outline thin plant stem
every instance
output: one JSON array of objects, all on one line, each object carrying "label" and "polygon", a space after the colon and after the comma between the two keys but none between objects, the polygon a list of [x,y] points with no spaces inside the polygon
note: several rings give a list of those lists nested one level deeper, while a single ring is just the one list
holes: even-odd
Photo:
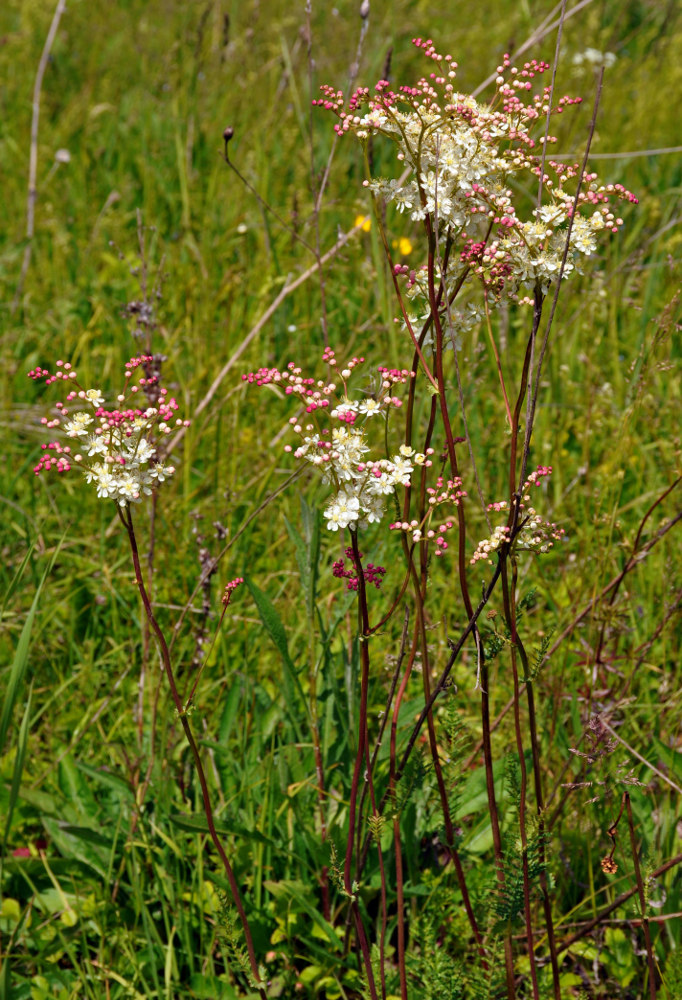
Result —
[{"label": "thin plant stem", "polygon": [[30,264],[35,226],[35,209],[37,198],[38,138],[39,130],[40,106],[43,79],[62,16],[66,8],[66,0],[58,0],[43,48],[39,62],[33,89],[30,140],[28,187],[26,217],[26,244],[19,278],[10,310],[13,315],[19,303]]},{"label": "thin plant stem", "polygon": [[530,885],[526,815],[528,781],[521,723],[520,706],[519,676],[517,658],[517,647],[518,641],[514,579],[509,579],[508,560],[502,562],[502,591],[505,616],[510,635],[510,654],[514,695],[514,723],[516,743],[520,772],[519,830],[521,846],[523,881],[524,915],[528,945],[528,955],[534,1000],[539,1000],[539,991],[534,950],[533,925],[530,898]]},{"label": "thin plant stem", "polygon": [[[589,934],[594,928],[598,926],[612,913],[619,908],[639,890],[636,885],[634,887],[621,894],[594,917],[583,925],[580,929],[560,943],[557,948],[558,954],[568,950],[574,944]],[[682,863],[682,853],[679,853],[651,872],[650,878],[655,879]]]},{"label": "thin plant stem", "polygon": [[[545,816],[537,719],[534,695],[534,682],[530,674],[528,658],[524,645],[517,633],[517,648],[524,672],[528,712],[528,724],[537,811],[537,825],[538,851],[540,871],[539,875],[545,921],[545,926],[552,969],[554,1000],[561,1000],[561,992],[560,975],[556,950],[556,942],[553,917],[546,869]],[[517,566],[512,561],[513,583],[515,589]]]},{"label": "thin plant stem", "polygon": [[484,302],[486,321],[486,327],[489,339],[495,360],[509,425],[511,429],[513,425],[511,412],[499,353],[492,329],[487,290],[484,290]]},{"label": "thin plant stem", "polygon": [[130,509],[117,506],[117,512],[127,532],[131,551],[136,582],[148,621],[156,638],[172,699],[179,717],[200,783],[203,806],[210,837],[219,856],[226,874],[233,902],[238,912],[244,934],[250,968],[260,996],[263,1000],[267,1000],[258,967],[250,928],[238,885],[232,868],[216,829],[209,791],[202,760],[185,710],[176,683],[168,646],[163,632],[155,618],[143,577],[136,538]]},{"label": "thin plant stem", "polygon": [[[454,865],[468,920],[481,955],[485,959],[482,936],[472,907],[460,858],[455,845],[455,833],[450,811],[437,742],[432,708],[426,717],[429,745],[441,806],[447,842],[447,852]],[[425,560],[427,544],[423,545],[424,562],[420,581],[417,576],[416,568],[413,566],[414,593],[417,615],[414,634],[418,635],[422,653],[422,675],[425,703],[429,703],[431,695],[430,676],[430,664],[424,614],[424,600],[427,584],[426,559]],[[407,544],[404,537],[403,544]]]},{"label": "thin plant stem", "polygon": [[396,902],[398,914],[397,926],[398,964],[401,995],[401,1000],[408,1000],[406,963],[405,958],[405,918],[404,881],[402,851],[399,817],[394,814],[393,821],[394,844],[396,875]]},{"label": "thin plant stem", "polygon": [[630,795],[626,790],[624,795],[630,840],[632,857],[637,887],[637,891],[642,919],[642,927],[645,943],[647,958],[650,1000],[656,1000],[657,996],[656,981],[656,968],[651,939],[649,924],[646,911],[646,896],[640,863],[631,804]]},{"label": "thin plant stem", "polygon": [[360,780],[365,763],[368,734],[367,709],[368,705],[369,671],[369,651],[366,634],[369,624],[366,590],[356,531],[350,531],[358,584],[359,645],[361,661],[361,682],[360,705],[358,724],[358,742],[350,792],[349,807],[348,833],[344,869],[344,889],[351,902],[351,909],[356,928],[357,939],[361,950],[368,986],[372,1000],[378,1000],[367,938],[355,893],[354,880],[352,876],[354,845],[358,825],[358,796]]},{"label": "thin plant stem", "polygon": [[385,958],[386,937],[388,922],[388,894],[387,881],[381,842],[381,836],[380,817],[378,813],[369,752],[369,740],[366,740],[366,761],[368,776],[368,783],[372,813],[372,818],[375,825],[375,832],[380,879],[381,909],[381,922],[379,940],[379,966],[382,1000],[386,999]]},{"label": "thin plant stem", "polygon": [[[548,346],[561,288],[562,281],[570,246],[570,239],[583,179],[587,165],[592,140],[594,135],[603,82],[604,68],[602,67],[598,80],[593,109],[584,156],[577,178],[576,189],[565,238],[564,249],[548,318],[533,379],[534,383],[529,393],[520,476],[520,482],[524,480],[528,461],[534,420],[539,392],[543,363]],[[535,314],[538,310],[538,298],[541,292],[536,287],[535,294]],[[534,333],[532,337],[533,351],[539,320],[536,325],[534,316]]]},{"label": "thin plant stem", "polygon": [[[435,361],[438,396],[443,427],[445,433],[452,478],[459,478],[459,472],[454,437],[448,410],[443,367],[443,355],[444,339],[435,287],[435,275],[434,258],[436,242],[431,220],[427,218],[426,222],[429,241],[429,249],[427,267],[427,275],[431,316],[433,322],[436,348],[436,357]],[[463,505],[459,504],[457,508],[458,529],[458,562],[460,590],[468,618],[472,620],[473,608],[469,593],[466,574],[466,523]]]},{"label": "thin plant stem", "polygon": [[401,705],[413,668],[418,647],[419,637],[418,625],[415,623],[410,651],[408,657],[405,671],[399,687],[393,709],[390,737],[389,764],[389,783],[386,797],[393,812],[393,826],[396,874],[398,963],[401,992],[401,1000],[407,1000],[407,977],[405,959],[405,937],[404,889],[401,838],[400,834],[399,815],[396,799],[397,772],[396,768],[397,740],[397,729]]},{"label": "thin plant stem", "polygon": [[[487,793],[495,858],[496,878],[501,891],[505,886],[504,860],[498,812],[494,787],[494,779],[490,719],[489,694],[489,677],[486,657],[482,653],[480,662],[482,743]],[[506,987],[508,1000],[512,1000],[516,997],[511,929],[504,934],[504,944]]]},{"label": "thin plant stem", "polygon": [[472,634],[477,621],[487,604],[500,576],[501,568],[501,555],[492,577],[484,591],[481,599],[468,623],[462,631],[458,640],[450,645],[451,653],[436,684],[433,689],[430,697],[421,712],[413,728],[403,753],[397,773],[398,779],[402,775],[428,713],[432,709],[435,702],[446,686],[452,669],[468,637]]}]

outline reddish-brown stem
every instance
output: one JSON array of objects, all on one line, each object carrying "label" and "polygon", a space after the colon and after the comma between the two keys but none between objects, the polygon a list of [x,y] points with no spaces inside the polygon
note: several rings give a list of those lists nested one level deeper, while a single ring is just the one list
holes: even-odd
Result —
[{"label": "reddish-brown stem", "polygon": [[533,925],[530,898],[530,883],[526,819],[527,799],[527,774],[521,725],[519,679],[517,657],[517,631],[515,589],[513,581],[509,581],[508,564],[506,560],[502,564],[502,589],[505,618],[510,635],[510,647],[514,700],[514,716],[516,744],[520,770],[519,828],[521,845],[523,882],[524,911],[532,987],[534,1000],[539,1000],[539,991],[534,950]]},{"label": "reddish-brown stem", "polygon": [[398,810],[395,801],[397,777],[396,766],[397,740],[397,728],[401,705],[413,667],[418,646],[418,628],[415,622],[412,642],[404,674],[399,687],[394,704],[390,734],[389,769],[389,784],[385,798],[389,801],[394,812],[393,819],[393,826],[396,863],[397,912],[398,960],[401,990],[401,1000],[407,1000],[407,984],[405,958],[405,925],[402,856]]},{"label": "reddish-brown stem", "polygon": [[[426,716],[429,746],[440,799],[446,836],[448,854],[454,865],[467,917],[482,958],[485,960],[485,951],[482,938],[471,903],[462,865],[455,844],[455,835],[437,742],[432,709],[429,709]],[[420,581],[417,576],[416,568],[412,564],[414,593],[417,613],[415,633],[419,637],[422,653],[422,680],[426,706],[431,702],[430,663],[424,616],[424,597],[427,585],[425,544],[422,548],[424,559]],[[404,538],[404,546],[408,544]]]},{"label": "reddish-brown stem", "polygon": [[352,870],[357,821],[359,784],[365,762],[368,739],[368,722],[367,715],[369,676],[369,650],[366,636],[369,626],[368,606],[364,576],[356,531],[351,530],[351,540],[358,582],[359,645],[361,662],[361,686],[358,728],[358,742],[349,802],[349,823],[344,870],[344,889],[351,902],[351,908],[356,928],[357,938],[362,954],[371,1000],[378,1000],[371,962],[369,947],[357,900],[355,896]]},{"label": "reddish-brown stem", "polygon": [[128,534],[136,582],[148,621],[156,638],[165,674],[168,681],[172,699],[179,717],[191,753],[201,789],[203,806],[210,837],[219,856],[226,874],[233,902],[237,910],[243,929],[251,971],[261,999],[266,1000],[266,995],[262,983],[255,954],[252,937],[247,917],[233,870],[216,830],[210,796],[202,760],[177,688],[168,646],[163,632],[155,618],[143,578],[131,511],[117,506],[117,512]]},{"label": "reddish-brown stem", "polygon": [[[427,232],[429,240],[429,248],[427,270],[430,309],[434,330],[436,349],[436,376],[441,417],[445,434],[450,465],[453,480],[459,477],[459,472],[454,438],[448,410],[443,367],[443,330],[440,320],[438,302],[435,286],[435,236],[430,218],[427,216]],[[457,508],[458,530],[458,564],[460,588],[467,615],[471,620],[473,612],[466,575],[466,523],[463,505],[459,504]]]},{"label": "reddish-brown stem", "polygon": [[[411,339],[417,356],[421,364],[422,369],[434,388],[437,388],[437,384],[422,351],[421,341],[423,336],[417,339],[403,299],[387,237],[383,226],[379,224],[378,228],[382,242],[387,262],[388,262],[396,296],[402,316]],[[377,220],[381,218],[376,197],[374,195],[375,213]]]},{"label": "reddish-brown stem", "polygon": [[[613,912],[621,906],[638,891],[637,885],[619,896],[592,919],[588,921],[575,933],[564,940],[557,948],[557,954],[566,951],[577,941],[583,938],[608,917]],[[679,853],[651,873],[651,878],[655,879],[674,867],[682,863],[682,853]]]},{"label": "reddish-brown stem", "polygon": [[517,491],[516,467],[517,463],[518,435],[521,411],[527,388],[531,360],[534,344],[542,313],[543,298],[536,292],[535,304],[532,329],[527,343],[520,383],[519,391],[512,418],[511,431],[509,477],[509,490],[512,501],[510,508],[510,526],[513,530],[518,520],[520,508],[518,502],[514,502],[514,498]]},{"label": "reddish-brown stem", "polygon": [[451,671],[467,639],[474,629],[477,621],[488,602],[501,573],[501,556],[490,581],[479,603],[456,643],[450,643],[451,654],[435,686],[427,703],[422,710],[414,726],[408,741],[397,772],[397,777],[400,779],[428,713],[432,709],[435,702],[446,686]]},{"label": "reddish-brown stem", "polygon": [[546,868],[545,829],[546,829],[539,747],[537,721],[534,697],[534,685],[529,673],[529,665],[527,655],[522,642],[517,635],[517,645],[524,670],[529,720],[529,729],[537,810],[538,834],[538,849],[540,869],[540,880],[546,931],[553,977],[553,990],[555,1000],[561,1000],[561,992],[554,925]]},{"label": "reddish-brown stem", "polygon": [[[487,793],[496,866],[496,876],[500,889],[503,890],[505,885],[504,862],[498,812],[495,793],[491,738],[489,699],[489,674],[484,654],[481,649],[480,679],[481,697],[482,742]],[[514,1000],[516,994],[515,990],[514,967],[511,933],[507,932],[504,938],[506,985],[508,1000]]]},{"label": "reddish-brown stem", "polygon": [[[531,439],[540,385],[541,374],[545,355],[548,347],[553,321],[557,306],[565,268],[570,248],[570,239],[578,204],[592,140],[594,135],[603,82],[604,68],[602,67],[598,80],[593,109],[584,156],[577,178],[576,189],[565,237],[564,250],[551,304],[549,317],[545,329],[534,374],[533,390],[529,392],[521,467],[520,481],[524,480],[530,451]],[[535,288],[535,315],[542,309],[543,296],[540,290]],[[533,349],[535,345],[534,335],[532,339]]]},{"label": "reddish-brown stem", "polygon": [[372,765],[369,752],[369,739],[366,743],[366,762],[368,777],[368,783],[373,818],[375,825],[377,849],[380,878],[381,908],[381,925],[379,947],[380,960],[379,966],[382,996],[383,1000],[386,998],[385,964],[385,952],[386,934],[388,922],[387,882],[381,843],[379,822],[380,818],[377,806],[372,773]]}]

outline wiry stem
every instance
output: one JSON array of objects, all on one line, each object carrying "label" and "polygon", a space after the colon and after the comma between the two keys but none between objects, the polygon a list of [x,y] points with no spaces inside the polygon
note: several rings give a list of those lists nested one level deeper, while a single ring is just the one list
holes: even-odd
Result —
[{"label": "wiry stem", "polygon": [[254,948],[252,935],[238,885],[232,868],[216,829],[209,791],[202,760],[187,717],[177,686],[171,661],[169,649],[163,632],[155,618],[143,577],[132,517],[130,509],[117,506],[117,512],[128,534],[135,574],[135,579],[143,604],[146,616],[155,635],[174,704],[177,712],[189,747],[200,784],[204,810],[210,837],[220,858],[227,877],[233,902],[238,912],[243,929],[251,972],[262,1000],[267,1000],[259,971]]},{"label": "wiry stem", "polygon": [[66,0],[58,0],[40,59],[33,89],[28,188],[27,203],[26,242],[20,275],[11,307],[11,313],[14,313],[20,301],[25,280],[30,264],[35,226],[35,209],[37,194],[38,142],[41,91],[43,79],[62,15],[66,7]]},{"label": "wiry stem", "polygon": [[507,560],[502,565],[502,589],[505,617],[510,635],[510,652],[514,697],[514,716],[516,744],[520,770],[519,830],[521,845],[523,880],[524,914],[528,946],[528,953],[534,1000],[539,1000],[539,991],[534,951],[533,926],[530,898],[530,883],[526,816],[527,806],[527,787],[528,783],[521,724],[519,678],[517,658],[517,629],[515,592],[514,581],[510,583]]},{"label": "wiry stem", "polygon": [[649,925],[646,912],[646,897],[639,860],[638,851],[631,804],[629,792],[625,791],[624,796],[630,837],[631,849],[637,887],[637,890],[642,918],[642,926],[647,957],[650,1000],[656,1000],[657,995],[656,984],[656,970]]},{"label": "wiry stem", "polygon": [[361,685],[357,751],[350,793],[349,810],[349,824],[344,869],[344,889],[351,902],[351,909],[356,928],[357,939],[361,949],[371,1000],[378,1000],[371,962],[369,946],[354,889],[353,868],[354,843],[358,824],[358,797],[360,781],[367,754],[368,731],[367,716],[369,677],[369,650],[366,636],[369,624],[366,590],[356,531],[350,531],[358,584],[359,643],[361,662]]}]

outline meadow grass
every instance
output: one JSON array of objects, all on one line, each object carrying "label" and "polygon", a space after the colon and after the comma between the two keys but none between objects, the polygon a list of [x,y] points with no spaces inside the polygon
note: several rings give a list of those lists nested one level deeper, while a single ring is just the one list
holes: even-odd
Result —
[{"label": "meadow grass", "polygon": [[[367,995],[341,875],[358,724],[361,647],[357,640],[356,598],[330,572],[345,543],[322,525],[326,490],[306,476],[281,490],[295,466],[282,452],[287,401],[243,386],[242,372],[295,361],[318,370],[326,336],[338,353],[401,368],[408,362],[393,322],[395,306],[375,222],[282,300],[195,415],[215,379],[286,285],[316,263],[289,229],[325,252],[369,210],[360,150],[347,139],[337,145],[319,212],[314,202],[334,140],[330,117],[309,107],[322,82],[345,86],[364,22],[354,4],[306,11],[283,3],[170,3],[70,4],[60,22],[41,93],[35,233],[25,282],[13,309],[24,254],[32,85],[54,8],[46,2],[10,0],[0,12],[2,370],[2,577],[0,793],[3,838],[0,997],[256,997],[225,875],[210,845],[195,772],[159,669],[115,505],[101,503],[75,480],[34,478],[43,417],[56,396],[25,378],[29,368],[69,358],[86,384],[116,387],[122,363],[140,348],[131,335],[144,282],[155,310],[154,349],[167,356],[162,377],[192,421],[174,455],[178,473],[156,503],[136,511],[142,555],[154,537],[154,608],[170,637],[179,685],[191,689],[198,659],[210,649],[190,719],[205,762],[218,828],[239,881],[269,996],[358,997]],[[679,287],[681,161],[676,146],[682,26],[675,3],[590,3],[565,22],[557,89],[585,94],[585,104],[553,126],[567,152],[584,148],[596,75],[572,57],[590,47],[618,56],[607,70],[592,151],[599,176],[635,191],[640,203],[624,210],[625,226],[561,293],[535,424],[533,461],[554,467],[542,513],[566,529],[567,540],[518,566],[525,642],[544,661],[534,684],[546,804],[544,844],[554,926],[561,951],[561,996],[651,996],[636,893],[581,937],[579,931],[636,883],[640,857],[659,996],[682,997],[681,921],[682,891],[678,867],[647,877],[680,854],[680,542],[670,523],[679,513],[680,454]],[[512,940],[520,996],[532,996],[520,881],[508,879],[518,864],[518,756],[510,700],[510,648],[501,596],[495,594],[481,627],[490,663],[490,712],[495,724],[494,782],[509,863],[506,897],[499,895],[483,762],[474,646],[464,646],[437,719],[457,838],[475,911],[486,924],[486,962],[475,949],[452,868],[443,864],[445,838],[433,770],[425,751],[414,754],[400,806],[411,997],[505,997],[504,940]],[[371,5],[357,79],[370,85],[386,71],[405,81],[422,72],[411,36],[432,36],[459,59],[458,88],[473,91],[551,12],[549,3],[465,2],[453,9],[406,1]],[[484,328],[461,351],[471,441],[491,499],[505,496],[508,466]],[[466,614],[452,597],[453,581],[433,576],[429,595],[428,650],[440,666]],[[401,647],[402,611],[371,641],[374,670],[368,708],[375,732]],[[513,310],[494,319],[510,381],[518,380],[528,323]],[[361,543],[366,559],[387,567],[386,604],[401,581],[399,544],[378,530]],[[372,849],[358,890],[366,924],[380,926],[382,877]],[[419,226],[389,210],[388,235],[413,244],[401,261],[419,264]],[[310,715],[313,692],[327,787],[323,842]],[[398,996],[396,892],[390,888],[387,996]],[[633,849],[625,811],[616,832],[617,873],[602,872],[625,786],[631,795]],[[408,691],[398,734],[404,744],[424,703],[418,687]],[[223,160],[223,129],[230,125],[230,159],[290,229],[265,209]],[[222,587],[235,576],[248,577],[227,610],[214,646]],[[539,897],[533,900],[538,955],[547,956]],[[203,567],[229,544],[213,578],[195,593]],[[549,964],[536,970],[541,996],[554,995]],[[527,54],[552,60],[555,32]],[[389,172],[389,152],[375,143],[375,172]],[[391,819],[374,831],[389,856]],[[191,596],[191,608],[176,635],[172,627]],[[423,426],[429,402],[423,398],[414,420]],[[476,596],[486,576],[470,573]]]}]

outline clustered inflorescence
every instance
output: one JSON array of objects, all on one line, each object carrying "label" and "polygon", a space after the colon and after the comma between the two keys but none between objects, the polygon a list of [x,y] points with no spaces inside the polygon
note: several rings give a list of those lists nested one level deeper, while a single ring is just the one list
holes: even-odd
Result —
[{"label": "clustered inflorescence", "polygon": [[[554,541],[561,539],[565,533],[564,529],[551,522],[545,521],[533,507],[526,507],[526,503],[530,500],[530,490],[538,485],[544,477],[551,475],[552,469],[547,466],[539,466],[526,480],[522,488],[518,506],[520,513],[519,527],[513,543],[513,549],[532,550],[546,553],[553,545]],[[499,550],[502,545],[509,542],[511,537],[511,529],[507,523],[495,527],[490,537],[480,542],[470,561],[473,564],[480,560],[486,560],[492,564],[492,555]],[[500,501],[488,505],[488,511],[509,512],[509,501]]]},{"label": "clustered inflorescence", "polygon": [[[384,514],[386,499],[400,486],[409,487],[415,466],[431,466],[430,454],[421,454],[404,444],[392,458],[371,458],[366,426],[371,419],[378,416],[386,420],[390,411],[402,405],[400,398],[394,395],[395,387],[405,384],[415,374],[407,370],[379,368],[375,388],[362,399],[351,399],[348,395],[348,383],[353,371],[365,359],[353,358],[344,369],[339,369],[333,350],[326,348],[322,359],[330,368],[329,381],[304,378],[299,367],[292,363],[283,371],[263,368],[243,376],[244,381],[262,386],[272,384],[283,385],[286,394],[298,397],[301,412],[288,421],[301,441],[295,450],[288,444],[285,449],[297,458],[313,465],[320,471],[323,481],[332,487],[334,494],[324,513],[329,530],[352,529],[380,521]],[[321,418],[327,415],[332,427],[323,426]]]},{"label": "clustered inflorescence", "polygon": [[399,530],[409,534],[415,544],[424,540],[435,542],[435,556],[442,556],[449,547],[445,537],[446,533],[456,525],[452,519],[447,518],[439,524],[434,525],[433,520],[434,513],[437,507],[444,504],[450,504],[457,507],[467,495],[462,486],[462,481],[459,477],[444,484],[443,476],[439,476],[434,487],[427,487],[428,506],[427,511],[421,521],[414,519],[410,521],[397,521],[389,526],[391,530]]},{"label": "clustered inflorescence", "polygon": [[[336,131],[340,136],[350,132],[363,142],[381,134],[396,144],[398,161],[409,171],[406,179],[369,178],[365,183],[372,192],[425,225],[440,244],[445,291],[437,307],[457,347],[461,335],[482,320],[484,308],[480,301],[467,301],[467,292],[482,285],[489,307],[504,299],[531,303],[526,291],[546,293],[551,284],[579,269],[580,257],[592,254],[601,231],[617,232],[623,221],[612,208],[613,200],[637,201],[621,184],[600,184],[595,173],[585,173],[577,195],[570,184],[580,173],[579,165],[547,159],[543,170],[542,153],[556,138],[543,136],[547,115],[557,115],[582,99],[564,95],[550,103],[551,89],[547,84],[534,94],[533,87],[550,66],[535,59],[515,68],[506,54],[498,70],[495,99],[487,106],[455,90],[456,65],[451,56],[438,53],[432,41],[416,38],[413,43],[438,67],[414,86],[401,86],[397,92],[382,78],[371,93],[365,86],[357,89],[346,103],[343,92],[324,85],[322,99],[314,102],[337,115]],[[394,271],[407,273],[406,292],[415,305],[407,320],[411,328],[429,318],[434,302],[428,286],[427,266],[410,270],[400,266]],[[530,180],[541,183],[543,202],[523,212],[514,204],[515,193]]]},{"label": "clustered inflorescence", "polygon": [[[359,582],[359,572],[355,556],[352,547],[348,547],[343,551],[350,564],[350,569],[345,569],[345,559],[339,559],[333,563],[332,573],[335,578],[347,580],[347,590],[357,591]],[[366,585],[372,585],[380,590],[387,568],[369,562],[362,569],[363,577]],[[361,560],[362,553],[358,552]]]},{"label": "clustered inflorescence", "polygon": [[69,362],[57,361],[54,374],[40,367],[28,372],[29,377],[36,381],[44,379],[46,385],[60,380],[70,387],[65,402],[56,403],[58,414],[51,418],[42,418],[41,423],[51,430],[59,428],[65,436],[77,442],[74,447],[54,440],[42,445],[43,454],[34,469],[36,476],[44,471],[69,472],[75,464],[83,471],[87,482],[95,485],[98,497],[114,500],[122,507],[139,501],[174,473],[174,467],[159,460],[156,441],[158,435],[168,435],[175,426],[187,426],[189,422],[173,417],[179,407],[174,398],[168,399],[165,387],[158,389],[158,405],[141,408],[126,404],[128,392],[133,399],[140,390],[146,391],[159,379],[140,377],[136,384],[131,384],[135,369],[154,360],[148,356],[132,357],[125,365],[126,392],[117,396],[117,407],[109,409],[104,405],[104,396],[99,389],[83,389],[78,383],[77,374]]}]

